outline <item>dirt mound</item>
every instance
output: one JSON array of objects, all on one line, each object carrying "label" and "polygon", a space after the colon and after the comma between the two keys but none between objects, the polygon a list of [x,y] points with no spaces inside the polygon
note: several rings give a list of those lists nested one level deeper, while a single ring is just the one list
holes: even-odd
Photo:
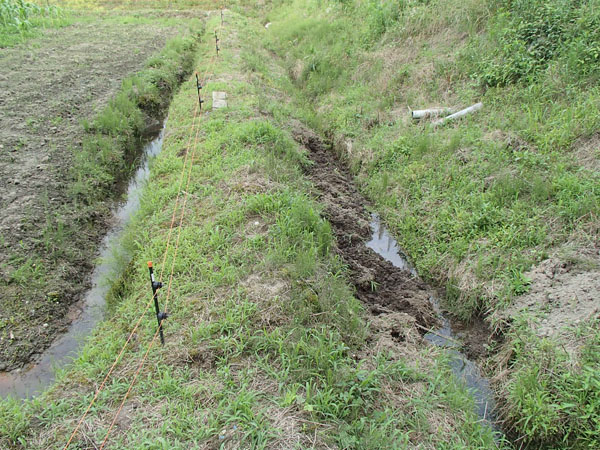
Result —
[{"label": "dirt mound", "polygon": [[344,165],[316,134],[297,123],[293,133],[295,139],[309,150],[309,157],[314,164],[306,168],[306,173],[318,190],[317,196],[324,206],[326,219],[330,222],[337,241],[337,250],[349,267],[352,275],[351,281],[355,287],[357,296],[376,316],[388,311],[403,312],[415,318],[419,325],[429,328],[437,324],[437,319],[429,299],[432,293],[423,282],[409,271],[398,268],[365,245],[371,235],[369,215],[365,207],[367,201],[358,191],[354,184],[352,175]]},{"label": "dirt mound", "polygon": [[531,315],[531,326],[538,336],[564,338],[566,348],[574,351],[577,346],[576,340],[572,339],[575,328],[579,325],[596,318],[600,318],[600,254],[598,248],[586,248],[575,251],[580,261],[568,262],[570,258],[566,258],[556,255],[542,262],[527,274],[531,281],[530,289],[528,293],[516,299],[514,303],[505,311],[499,314],[499,318],[509,321],[521,311],[525,311]]}]

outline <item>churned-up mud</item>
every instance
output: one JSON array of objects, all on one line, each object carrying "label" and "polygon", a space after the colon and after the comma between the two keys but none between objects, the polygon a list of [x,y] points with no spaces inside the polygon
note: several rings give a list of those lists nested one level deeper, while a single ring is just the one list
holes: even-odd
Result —
[{"label": "churned-up mud", "polygon": [[330,223],[337,241],[338,251],[350,269],[352,282],[356,289],[356,295],[369,309],[373,315],[392,312],[404,312],[415,318],[417,324],[424,328],[429,328],[437,324],[436,314],[429,300],[433,293],[422,281],[408,270],[397,268],[366,245],[372,234],[369,222],[370,217],[365,207],[367,201],[358,191],[348,170],[335,156],[316,134],[298,125],[294,131],[294,138],[309,150],[309,157],[314,164],[307,168],[307,174],[318,190],[319,201],[323,204],[326,218]]},{"label": "churned-up mud", "polygon": [[108,225],[105,212],[86,210],[68,195],[72,158],[80,146],[84,133],[82,120],[93,118],[117,91],[126,76],[143,68],[145,61],[165,45],[166,40],[178,31],[172,27],[133,21],[127,24],[113,17],[82,20],[62,29],[46,30],[44,36],[0,52],[0,210],[0,359],[0,372],[18,368],[29,362],[34,355],[44,350],[78,313],[72,307],[89,286],[89,277],[100,238]]}]

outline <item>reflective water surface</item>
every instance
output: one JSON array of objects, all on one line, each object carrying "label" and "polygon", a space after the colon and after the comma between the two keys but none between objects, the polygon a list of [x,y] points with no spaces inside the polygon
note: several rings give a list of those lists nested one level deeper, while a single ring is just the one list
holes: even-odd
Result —
[{"label": "reflective water surface", "polygon": [[75,358],[86,337],[103,317],[106,309],[106,297],[110,287],[107,278],[115,273],[117,262],[112,256],[117,249],[123,230],[139,207],[142,188],[149,175],[149,160],[159,153],[162,147],[164,128],[162,128],[157,137],[143,147],[141,164],[132,178],[127,188],[126,200],[115,210],[113,225],[103,240],[100,249],[99,261],[92,274],[92,286],[82,301],[75,305],[69,313],[73,320],[66,332],[61,336],[33,363],[29,366],[17,371],[0,373],[0,393],[1,397],[13,396],[19,398],[30,398],[40,393],[55,380],[55,368],[63,366]]},{"label": "reflective water surface", "polygon": [[[494,398],[487,379],[483,376],[478,366],[459,351],[460,347],[459,339],[453,332],[450,321],[444,314],[439,305],[438,300],[432,297],[431,302],[442,323],[442,327],[426,334],[424,338],[435,345],[446,348],[450,356],[450,365],[456,377],[463,381],[475,400],[476,411],[480,418],[494,428],[493,424],[494,418],[493,412],[495,408]],[[416,270],[410,264],[395,240],[382,223],[378,215],[372,214],[371,226],[372,232],[372,238],[366,245],[398,268],[410,271],[413,275],[417,276]]]}]

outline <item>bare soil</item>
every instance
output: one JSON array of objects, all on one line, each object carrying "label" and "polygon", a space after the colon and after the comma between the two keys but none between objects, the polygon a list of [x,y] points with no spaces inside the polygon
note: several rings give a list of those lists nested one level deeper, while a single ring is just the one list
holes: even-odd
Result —
[{"label": "bare soil", "polygon": [[576,330],[578,326],[595,319],[600,319],[600,247],[588,244],[587,246],[570,250],[571,255],[561,255],[560,251],[531,270],[527,275],[531,280],[531,285],[528,293],[517,298],[509,308],[496,315],[508,323],[519,311],[524,311],[530,316],[529,324],[537,336],[556,338],[564,344],[564,348],[575,355],[580,340],[576,338]]},{"label": "bare soil", "polygon": [[294,138],[309,150],[309,158],[315,163],[307,168],[307,174],[317,188],[319,201],[324,205],[325,216],[330,223],[337,241],[337,250],[349,267],[351,274],[351,280],[356,290],[356,295],[369,309],[373,315],[377,316],[384,313],[403,312],[415,318],[417,324],[424,328],[430,328],[436,325],[438,320],[429,299],[435,293],[417,277],[407,270],[399,269],[365,245],[372,233],[369,222],[370,216],[365,208],[367,201],[358,191],[347,168],[322,141],[317,135],[298,125],[294,131]]},{"label": "bare soil", "polygon": [[21,367],[46,348],[69,323],[69,309],[89,286],[89,277],[100,238],[108,226],[109,204],[103,210],[87,211],[73,202],[67,191],[73,154],[79,149],[84,132],[80,121],[93,118],[116,92],[123,78],[142,68],[146,59],[163,47],[167,39],[178,31],[175,27],[133,21],[127,24],[99,18],[92,21],[77,21],[72,25],[58,30],[47,30],[43,36],[0,53],[0,209],[0,370],[10,370]]}]

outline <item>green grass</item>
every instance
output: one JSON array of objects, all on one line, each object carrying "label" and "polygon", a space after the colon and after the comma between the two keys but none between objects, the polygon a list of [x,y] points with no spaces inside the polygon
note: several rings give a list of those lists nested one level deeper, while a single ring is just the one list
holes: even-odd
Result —
[{"label": "green grass", "polygon": [[[489,2],[475,1],[445,9],[436,2],[403,2],[391,7],[373,1],[355,5],[351,2],[331,2],[328,14],[314,2],[306,0],[272,10],[265,20],[273,21],[265,44],[282,55],[300,96],[309,97],[318,114],[308,111],[303,113],[326,134],[354,141],[355,154],[349,157],[363,188],[395,230],[401,242],[424,276],[451,289],[458,278],[459,302],[448,306],[464,319],[507,301],[523,291],[523,273],[553,248],[595,220],[600,205],[598,174],[580,166],[568,152],[578,138],[592,134],[599,126],[597,117],[586,113],[597,106],[600,96],[593,86],[594,73],[573,70],[561,59],[540,58],[527,90],[521,84],[481,91],[479,82],[486,83],[478,56],[490,45],[488,35],[479,31],[487,21],[494,30],[501,15],[511,14],[514,22],[524,13],[516,6],[508,13]],[[449,104],[465,106],[482,99],[485,111],[462,124],[435,129],[413,124],[389,112],[407,104],[415,108],[436,104],[449,88],[453,90]],[[590,28],[596,16],[583,20],[590,5],[586,2],[573,12],[582,28]],[[433,62],[433,72],[424,80],[418,72]],[[399,66],[385,65],[386,57],[407,61]],[[568,41],[562,43],[564,58],[572,58]],[[448,35],[447,41],[438,45],[437,36],[444,29]],[[536,6],[523,1],[520,7],[535,12]],[[445,55],[453,44],[458,44],[449,56]],[[548,17],[531,18],[546,23]],[[408,45],[402,44],[408,38],[415,39]],[[491,291],[484,286],[492,284],[496,287]],[[568,85],[567,96],[560,95]]]},{"label": "green grass", "polygon": [[[391,229],[423,277],[446,289],[445,308],[464,320],[503,309],[531,288],[527,271],[569,243],[597,241],[600,206],[600,177],[579,152],[582,142],[597,135],[600,124],[597,113],[600,97],[597,82],[599,64],[597,47],[598,9],[595,1],[454,1],[328,1],[298,0],[290,2],[271,2],[271,9],[255,9],[253,15],[271,26],[260,35],[269,53],[257,50],[247,63],[294,99],[283,106],[277,97],[267,101],[263,109],[282,115],[281,109],[303,120],[329,138],[354,171],[358,184]],[[599,432],[593,420],[586,421],[576,414],[553,415],[567,396],[580,408],[587,408],[576,383],[555,380],[559,394],[541,397],[548,409],[534,412],[521,397],[528,380],[538,384],[532,395],[541,395],[549,384],[537,367],[539,360],[517,350],[511,364],[511,392],[502,387],[501,396],[511,397],[506,415],[518,434],[530,445],[572,445],[579,448],[593,448]],[[436,106],[464,107],[479,101],[485,103],[482,111],[461,121],[441,127],[411,122],[408,110]],[[594,367],[595,362],[585,358],[568,375],[580,379]],[[528,333],[529,325],[522,323],[508,327],[508,348],[520,346],[510,331]],[[550,359],[549,370],[560,373],[563,359]],[[553,430],[530,425],[534,417]],[[587,392],[595,390],[591,381]]]},{"label": "green grass", "polygon": [[507,414],[525,436],[525,440],[544,444],[549,448],[597,448],[600,444],[597,429],[600,418],[598,414],[600,402],[600,377],[596,369],[599,363],[600,336],[597,330],[597,322],[578,327],[576,336],[582,343],[577,364],[562,343],[553,339],[540,339],[529,333],[517,333],[513,338],[514,359],[513,374],[506,387],[508,393],[506,406]]},{"label": "green grass", "polygon": [[146,126],[148,118],[162,118],[172,96],[178,86],[189,74],[193,66],[193,53],[196,43],[195,37],[171,39],[159,54],[149,59],[144,70],[124,80],[120,90],[104,109],[92,121],[83,121],[87,134],[82,143],[82,148],[76,151],[74,164],[71,170],[74,181],[70,189],[73,197],[86,204],[92,204],[105,198],[117,183],[130,173],[141,144],[141,135]]},{"label": "green grass", "polygon": [[24,41],[28,38],[37,35],[40,28],[64,26],[69,23],[68,16],[59,8],[53,5],[47,4],[43,6],[22,0],[2,0],[0,3],[0,48],[8,47]]},{"label": "green grass", "polygon": [[214,0],[57,0],[56,3],[66,9],[71,9],[75,11],[88,11],[92,10],[97,12],[102,11],[143,11],[182,10],[195,10],[200,12],[214,9],[218,7]]},{"label": "green grass", "polygon": [[[227,90],[230,107],[203,116],[187,196],[187,211],[181,228],[176,260],[172,249],[164,262],[167,272],[174,262],[174,278],[169,306],[170,316],[165,325],[166,345],[155,347],[126,405],[127,425],[119,425],[108,442],[115,448],[191,448],[205,446],[232,448],[309,448],[312,444],[352,449],[404,448],[409,445],[443,449],[485,449],[493,447],[492,432],[478,424],[470,394],[450,376],[449,364],[435,350],[416,344],[405,348],[407,356],[391,350],[375,351],[366,340],[369,333],[365,313],[348,284],[346,268],[332,250],[331,226],[320,216],[320,206],[309,195],[311,187],[301,173],[308,158],[274,117],[259,114],[257,108],[269,102],[263,96],[268,87],[256,79],[251,84],[236,51],[242,41],[250,45],[256,38],[259,25],[233,14],[222,36],[223,53],[214,67],[207,67],[208,57],[214,50],[209,42],[201,47],[199,73],[208,68],[212,74],[204,89],[207,100],[213,90]],[[98,327],[73,365],[61,371],[57,385],[41,397],[16,408],[11,400],[0,402],[0,443],[11,448],[42,448],[62,445],[90,400],[95,387],[118,352],[141,309],[151,297],[145,260],[155,260],[157,274],[162,268],[159,262],[164,250],[186,151],[191,159],[190,134],[196,97],[194,80],[186,81],[170,106],[167,132],[161,154],[152,162],[151,178],[144,192],[140,210],[123,240],[133,258],[112,317]],[[149,313],[116,371],[91,411],[85,427],[87,438],[99,444],[156,327]],[[167,292],[163,288],[158,296],[163,304]],[[227,83],[216,80],[227,75]]]}]

